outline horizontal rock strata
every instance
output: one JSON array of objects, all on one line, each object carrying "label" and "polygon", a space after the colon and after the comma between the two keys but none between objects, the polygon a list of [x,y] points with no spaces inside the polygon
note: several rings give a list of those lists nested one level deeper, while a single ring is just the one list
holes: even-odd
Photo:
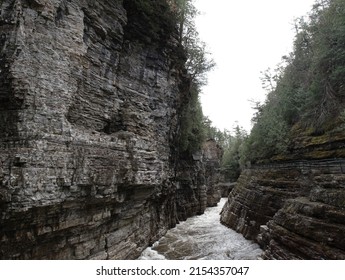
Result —
[{"label": "horizontal rock strata", "polygon": [[218,145],[216,141],[212,139],[208,139],[203,145],[202,149],[205,168],[205,177],[206,181],[205,183],[207,187],[207,207],[215,207],[220,200],[221,196],[221,190],[219,184],[222,180],[220,172],[220,163],[223,153],[222,148]]},{"label": "horizontal rock strata", "polygon": [[[138,257],[143,249],[160,237],[179,220],[179,215],[184,218],[196,213],[202,213],[205,207],[204,182],[190,181],[184,188],[192,191],[189,195],[195,197],[193,204],[186,195],[176,175],[174,159],[171,150],[178,129],[180,104],[184,84],[188,83],[181,68],[180,47],[172,34],[167,31],[152,40],[141,14],[133,14],[133,9],[127,10],[132,1],[50,0],[1,0],[0,29],[0,199],[0,259],[132,259]],[[185,208],[195,208],[191,211],[177,211],[176,197],[186,200]],[[191,165],[191,170],[198,170],[196,161]],[[137,39],[137,32],[144,35]]]},{"label": "horizontal rock strata", "polygon": [[221,222],[244,234],[245,237],[258,241],[265,251],[262,257],[266,259],[345,259],[345,250],[343,238],[345,234],[345,191],[344,187],[345,173],[345,161],[341,159],[325,159],[321,160],[309,160],[273,164],[246,170],[242,174],[234,190],[230,193],[228,201],[222,212]]}]

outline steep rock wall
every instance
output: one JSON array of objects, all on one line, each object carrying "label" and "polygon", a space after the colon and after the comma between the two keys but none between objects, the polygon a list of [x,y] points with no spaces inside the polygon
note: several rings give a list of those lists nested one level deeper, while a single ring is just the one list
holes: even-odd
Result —
[{"label": "steep rock wall", "polygon": [[217,205],[220,200],[221,196],[221,192],[219,184],[222,180],[222,177],[220,173],[220,165],[223,154],[222,148],[218,145],[216,141],[212,139],[208,139],[203,145],[202,150],[203,157],[205,162],[205,174],[207,190],[207,206],[212,207]]},{"label": "steep rock wall", "polygon": [[192,159],[179,161],[178,166],[176,169],[177,193],[177,198],[176,202],[177,206],[179,220],[185,220],[187,217],[204,213],[205,207],[214,207],[220,201],[221,195],[220,189],[218,184],[221,180],[219,169],[223,152],[220,146],[213,139],[209,139],[204,142],[200,151],[194,154]]},{"label": "steep rock wall", "polygon": [[345,161],[341,156],[343,152],[344,137],[337,133],[313,137],[301,137],[296,140],[295,150],[288,156],[290,161],[275,162],[271,164],[259,165],[244,171],[241,175],[235,187],[229,195],[229,199],[222,211],[221,222],[240,232],[247,238],[258,241],[265,251],[262,257],[266,259],[345,259],[345,245],[343,237],[345,233]]},{"label": "steep rock wall", "polygon": [[[180,98],[186,80],[178,55],[182,51],[172,33],[166,32],[152,40],[146,26],[140,25],[140,15],[124,9],[133,2],[128,1],[54,0],[7,0],[1,2],[0,27],[1,70],[0,75],[0,204],[1,213],[0,236],[0,259],[132,259],[138,257],[142,250],[176,224],[178,213],[176,205],[176,172],[171,153],[179,121]],[[138,29],[143,28],[143,37],[137,38]],[[200,193],[199,185],[190,187]]]}]

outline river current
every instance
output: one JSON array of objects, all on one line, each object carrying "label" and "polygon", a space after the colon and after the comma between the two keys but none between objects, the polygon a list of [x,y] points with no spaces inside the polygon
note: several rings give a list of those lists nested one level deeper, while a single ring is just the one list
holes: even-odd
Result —
[{"label": "river current", "polygon": [[190,218],[185,221],[178,224],[175,228],[171,229],[158,241],[151,247],[147,248],[142,254],[139,259],[155,259],[160,260],[164,259],[173,260],[196,260],[200,259],[211,260],[245,260],[256,259],[261,255],[262,251],[256,243],[245,239],[242,235],[228,228],[220,223],[220,212],[227,199],[223,197],[216,207],[207,208],[204,214]]}]

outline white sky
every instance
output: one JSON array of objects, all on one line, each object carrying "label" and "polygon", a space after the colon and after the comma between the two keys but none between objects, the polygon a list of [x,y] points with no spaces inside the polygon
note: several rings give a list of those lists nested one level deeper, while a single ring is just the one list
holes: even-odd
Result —
[{"label": "white sky", "polygon": [[261,88],[260,73],[268,68],[274,69],[281,60],[281,56],[291,53],[295,33],[293,23],[295,18],[305,15],[311,10],[314,0],[195,0],[194,3],[201,14],[196,20],[197,27],[201,40],[205,42],[217,65],[215,69],[208,74],[208,85],[203,88],[201,99],[204,114],[210,118],[215,126],[222,130],[226,128],[231,131],[236,121],[248,131],[251,127],[251,119],[254,112],[251,108],[250,100],[265,100],[265,91]]}]

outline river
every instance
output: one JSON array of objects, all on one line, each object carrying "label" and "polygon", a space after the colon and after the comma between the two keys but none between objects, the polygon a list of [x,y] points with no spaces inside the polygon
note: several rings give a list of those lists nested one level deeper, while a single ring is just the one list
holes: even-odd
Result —
[{"label": "river", "polygon": [[252,241],[246,240],[243,236],[221,224],[219,214],[227,198],[222,198],[216,207],[207,208],[204,214],[190,218],[185,221],[178,224],[175,228],[171,229],[158,241],[151,247],[147,248],[142,254],[139,259],[150,259],[187,260],[196,260],[200,259],[211,260],[244,260],[257,259],[262,252],[258,245]]}]

